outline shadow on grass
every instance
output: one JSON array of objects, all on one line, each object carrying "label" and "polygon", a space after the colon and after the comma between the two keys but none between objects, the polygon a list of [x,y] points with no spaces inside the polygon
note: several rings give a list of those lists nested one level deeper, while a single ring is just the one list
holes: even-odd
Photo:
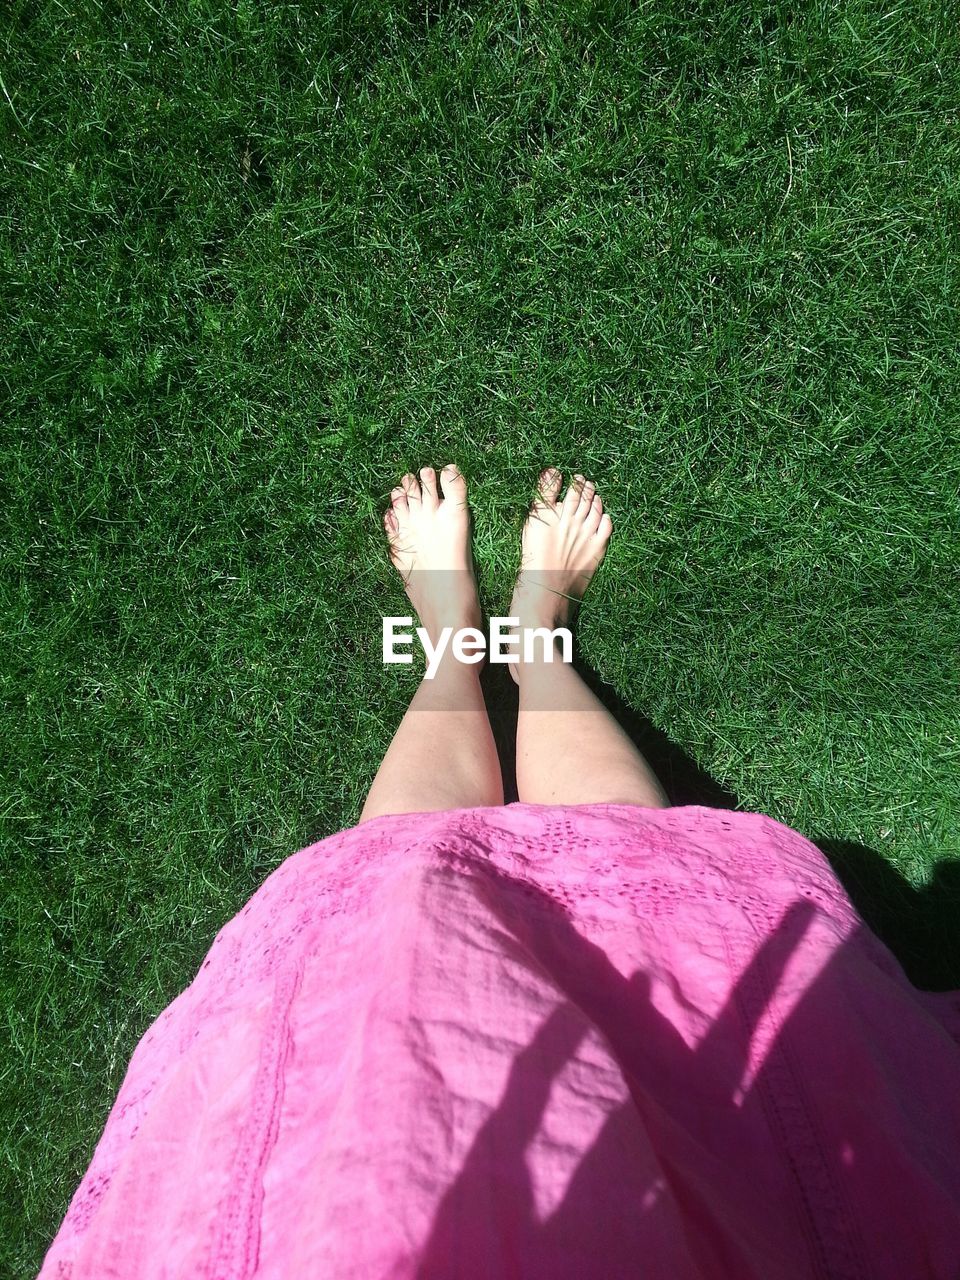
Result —
[{"label": "shadow on grass", "polygon": [[[809,837],[824,854],[861,917],[897,958],[911,982],[920,989],[935,991],[960,989],[960,861],[941,861],[928,885],[916,890],[882,855],[866,846],[840,838],[818,835]],[[656,773],[673,805],[701,805],[723,809],[741,808],[737,796],[709,775],[681,748],[604,683],[577,655],[574,663],[583,680],[631,738]],[[517,801],[515,742],[518,695],[505,667],[484,667],[482,682],[504,774],[505,802]]]},{"label": "shadow on grass", "polygon": [[816,838],[815,842],[828,859],[862,918],[895,955],[912,983],[921,989],[939,991],[960,989],[960,861],[942,861],[936,866],[931,883],[919,889],[915,888],[881,855],[866,846],[840,839]]}]

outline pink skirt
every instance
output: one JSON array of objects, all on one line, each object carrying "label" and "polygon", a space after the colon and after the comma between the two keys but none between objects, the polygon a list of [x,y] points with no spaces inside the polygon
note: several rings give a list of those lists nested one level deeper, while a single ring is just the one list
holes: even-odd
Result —
[{"label": "pink skirt", "polygon": [[816,846],[768,817],[692,806],[655,810],[613,804],[570,808],[519,805],[383,818],[325,839],[288,858],[217,936],[196,978],[142,1036],[89,1167],[40,1272],[44,1280],[246,1280],[599,1277],[917,1280],[960,1275],[960,1000],[916,991],[886,948],[864,927]]}]

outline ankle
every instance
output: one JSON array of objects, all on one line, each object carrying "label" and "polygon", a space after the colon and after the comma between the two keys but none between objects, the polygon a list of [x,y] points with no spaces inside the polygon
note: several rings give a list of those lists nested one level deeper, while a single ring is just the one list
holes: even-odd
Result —
[{"label": "ankle", "polygon": [[539,616],[524,615],[514,633],[517,637],[517,643],[513,651],[517,656],[517,661],[511,664],[510,670],[518,683],[530,678],[537,680],[552,679],[557,668],[570,665],[573,655],[572,635],[569,629],[550,612]]}]

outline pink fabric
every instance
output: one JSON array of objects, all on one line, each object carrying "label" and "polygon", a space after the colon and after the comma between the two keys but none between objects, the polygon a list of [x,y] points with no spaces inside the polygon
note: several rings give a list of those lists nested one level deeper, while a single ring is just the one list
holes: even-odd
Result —
[{"label": "pink fabric", "polygon": [[217,937],[197,976],[140,1040],[103,1135],[41,1272],[44,1280],[401,1278],[620,1277],[896,1278],[955,1277],[960,1273],[960,1063],[957,997],[921,995],[859,920],[817,848],[768,817],[687,807],[659,811],[616,805],[573,808],[516,805],[383,819],[334,835],[288,858]]}]

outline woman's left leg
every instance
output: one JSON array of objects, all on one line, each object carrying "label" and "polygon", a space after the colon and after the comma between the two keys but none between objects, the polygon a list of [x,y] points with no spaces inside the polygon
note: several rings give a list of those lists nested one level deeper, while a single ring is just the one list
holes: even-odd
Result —
[{"label": "woman's left leg", "polygon": [[[503,787],[499,760],[479,681],[479,666],[460,662],[447,646],[433,679],[423,678],[385,755],[361,812],[361,823],[381,815],[503,804]],[[431,467],[421,469],[419,479],[408,473],[391,495],[391,507],[384,518],[391,558],[403,576],[409,598],[434,647],[443,628],[479,627],[481,621],[469,545],[470,523],[465,480],[454,465],[447,465],[438,476]]]}]

